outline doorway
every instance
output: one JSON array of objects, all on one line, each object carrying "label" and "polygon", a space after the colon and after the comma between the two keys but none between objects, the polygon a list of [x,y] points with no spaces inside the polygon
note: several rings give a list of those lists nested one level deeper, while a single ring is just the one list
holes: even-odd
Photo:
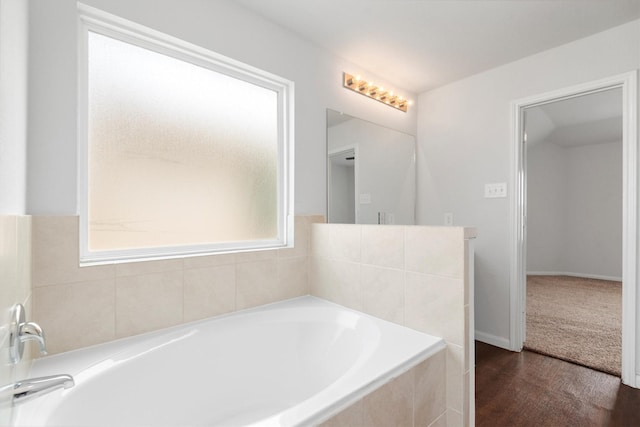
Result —
[{"label": "doorway", "polygon": [[579,364],[621,377],[622,191],[622,91],[620,86],[525,108],[524,113],[525,144],[523,152],[524,160],[527,230],[525,243],[526,271],[525,349]]},{"label": "doorway", "polygon": [[328,223],[356,224],[356,205],[355,201],[356,189],[356,175],[355,173],[357,160],[355,147],[340,150],[329,154],[328,182]]},{"label": "doorway", "polygon": [[637,147],[637,71],[539,95],[513,102],[512,107],[513,138],[512,177],[512,195],[511,274],[510,317],[510,338],[511,350],[521,351],[526,337],[526,310],[527,236],[528,232],[526,210],[526,188],[525,111],[536,106],[540,106],[589,94],[619,88],[622,93],[622,156],[623,160],[622,183],[623,188],[622,195],[622,335],[622,382],[633,387],[639,386],[636,375],[636,328],[637,262],[636,257],[638,244],[637,227],[638,154]]}]

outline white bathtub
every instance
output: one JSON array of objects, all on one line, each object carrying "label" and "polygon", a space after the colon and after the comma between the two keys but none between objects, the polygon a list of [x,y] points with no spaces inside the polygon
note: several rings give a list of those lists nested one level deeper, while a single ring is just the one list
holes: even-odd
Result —
[{"label": "white bathtub", "polygon": [[322,422],[365,395],[444,348],[444,341],[313,297],[303,297],[287,301],[49,357],[35,361],[31,371],[31,377],[66,373],[74,376],[76,384],[73,388],[56,391],[17,406],[15,413],[15,426],[234,426],[239,425],[281,426],[312,425]]}]

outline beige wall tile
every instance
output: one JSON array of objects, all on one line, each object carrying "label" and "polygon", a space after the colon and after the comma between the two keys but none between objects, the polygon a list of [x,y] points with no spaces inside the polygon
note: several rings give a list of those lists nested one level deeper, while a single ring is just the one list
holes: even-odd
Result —
[{"label": "beige wall tile", "polygon": [[462,412],[463,410],[463,387],[464,359],[463,348],[460,346],[451,344],[447,344],[446,355],[447,360],[446,369],[447,391],[447,407]]},{"label": "beige wall tile", "polygon": [[406,426],[410,427],[413,426],[413,399],[414,371],[411,370],[389,382],[363,398],[363,424],[366,426],[377,427],[375,426],[386,427],[392,426],[399,427]]},{"label": "beige wall tile", "polygon": [[245,263],[250,263],[260,261],[273,260],[277,259],[278,255],[278,250],[259,250],[261,251],[241,252],[236,254],[236,264]]},{"label": "beige wall tile", "polygon": [[[447,417],[446,412],[441,415],[441,416],[431,423],[428,427],[447,427]],[[417,427],[420,424],[415,423],[414,425]]]},{"label": "beige wall tile", "polygon": [[213,267],[224,265],[232,265],[236,263],[236,254],[230,253],[232,254],[221,254],[201,256],[187,257],[183,259],[183,267],[186,269],[193,269]]},{"label": "beige wall tile", "polygon": [[463,416],[461,413],[457,411],[452,409],[448,409],[446,414],[447,422],[447,427],[463,427],[464,425],[463,420]]},{"label": "beige wall tile", "polygon": [[361,400],[353,404],[325,422],[318,425],[321,427],[364,427],[363,420],[363,401]]},{"label": "beige wall tile", "polygon": [[360,262],[361,260],[361,225],[337,224],[332,224],[330,227],[330,257],[341,261]]},{"label": "beige wall tile", "polygon": [[321,223],[326,223],[326,220],[324,215],[308,215],[307,217],[310,224]]},{"label": "beige wall tile", "polygon": [[278,259],[278,283],[279,295],[281,299],[287,299],[309,294],[308,277],[308,257],[302,257]]},{"label": "beige wall tile", "polygon": [[294,222],[294,247],[292,248],[282,249],[278,251],[278,256],[281,258],[285,258],[307,256],[309,252],[310,240],[309,236],[310,234],[310,226],[309,217],[305,216],[296,216]]},{"label": "beige wall tile", "polygon": [[278,282],[277,259],[244,263],[236,265],[236,309],[239,310],[273,302],[279,300],[278,289]]},{"label": "beige wall tile", "polygon": [[331,246],[330,231],[333,225],[323,224],[317,224],[315,223],[311,225],[310,242],[310,253],[313,255],[325,257],[327,258],[332,256],[331,251]]},{"label": "beige wall tile", "polygon": [[400,269],[404,269],[404,226],[399,226],[362,225],[362,263],[385,267]]},{"label": "beige wall tile", "polygon": [[464,279],[464,242],[463,238],[464,228],[456,227],[418,227],[405,227],[405,267],[408,271],[459,278]]},{"label": "beige wall tile", "polygon": [[466,305],[464,308],[464,336],[469,338],[467,342],[463,342],[463,347],[465,350],[464,371],[467,371],[469,366],[469,359],[471,359],[471,352],[475,351],[474,347],[474,340],[468,337],[473,337],[475,333],[474,328],[470,328],[470,306]]},{"label": "beige wall tile", "polygon": [[19,216],[16,223],[17,229],[17,280],[17,293],[15,297],[16,301],[26,301],[29,297],[31,293],[31,253],[32,249],[31,240],[31,216]]},{"label": "beige wall tile", "polygon": [[420,331],[444,338],[447,342],[459,345],[464,345],[464,309],[462,305],[463,296],[462,279],[451,278],[406,272],[405,277],[405,325]]},{"label": "beige wall tile", "polygon": [[115,265],[79,267],[79,229],[77,216],[33,216],[32,221],[32,279],[34,287],[49,285],[91,281],[115,277]]},{"label": "beige wall tile", "polygon": [[311,294],[356,310],[362,310],[362,292],[360,278],[360,264],[323,258],[313,257],[311,261],[311,266],[310,273],[313,278],[311,282]]},{"label": "beige wall tile", "polygon": [[363,311],[371,315],[399,324],[404,324],[404,272],[401,270],[385,268],[368,265],[361,265],[361,277],[363,300]]},{"label": "beige wall tile", "polygon": [[469,426],[470,424],[469,420],[470,408],[470,395],[469,391],[471,386],[470,373],[466,372],[463,376],[462,383],[462,389],[465,391],[463,395],[463,414],[466,415],[463,421],[465,426]]},{"label": "beige wall tile", "polygon": [[183,269],[183,259],[169,259],[165,260],[160,260],[146,261],[122,263],[115,265],[116,271],[116,276],[119,277],[131,276],[165,272],[170,271],[177,271]]},{"label": "beige wall tile", "polygon": [[473,243],[470,243],[469,240],[464,240],[464,266],[471,266],[471,268],[465,268],[464,271],[464,305],[469,305],[469,298],[470,284],[472,279],[474,278],[470,276],[473,274],[473,270],[472,266],[474,260],[469,260],[469,255],[470,245],[473,245]]},{"label": "beige wall tile", "polygon": [[[0,216],[0,300],[3,304],[1,314],[2,325],[8,324],[9,320],[9,310],[14,304],[22,301],[17,299],[19,291],[18,261],[18,237],[17,216]],[[5,329],[0,327],[0,333],[6,333]]]},{"label": "beige wall tile", "polygon": [[184,321],[190,321],[202,319],[234,311],[236,304],[236,290],[235,265],[222,266],[196,269],[184,270]]},{"label": "beige wall tile", "polygon": [[124,337],[160,329],[182,323],[183,319],[183,271],[170,271],[161,273],[153,273],[136,276],[117,277],[116,282],[116,337]]},{"label": "beige wall tile", "polygon": [[414,399],[415,411],[415,426],[428,426],[444,414],[447,408],[446,401],[446,393],[447,389],[445,369],[447,363],[446,358],[446,350],[442,350],[429,358],[414,368],[415,374],[415,395]]},{"label": "beige wall tile", "polygon": [[37,321],[46,333],[48,352],[53,354],[108,341],[115,339],[115,279],[104,279],[94,281],[35,288],[33,292],[33,312],[30,319]]},{"label": "beige wall tile", "polygon": [[322,298],[329,299],[326,295],[330,295],[330,291],[333,287],[335,285],[331,283],[331,273],[330,264],[333,262],[327,258],[311,256],[308,261],[309,273],[309,284],[310,294]]}]

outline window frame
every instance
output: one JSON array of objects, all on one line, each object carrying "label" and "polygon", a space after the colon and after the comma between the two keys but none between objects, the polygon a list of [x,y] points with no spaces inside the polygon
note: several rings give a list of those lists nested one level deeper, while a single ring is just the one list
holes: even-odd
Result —
[{"label": "window frame", "polygon": [[[201,47],[78,2],[78,196],[80,265],[90,265],[174,258],[225,253],[263,250],[293,247],[294,219],[294,82]],[[93,251],[89,250],[89,185],[88,84],[88,37],[89,31],[184,61],[276,92],[278,103],[278,146],[277,197],[277,235],[275,239],[125,249]]]}]

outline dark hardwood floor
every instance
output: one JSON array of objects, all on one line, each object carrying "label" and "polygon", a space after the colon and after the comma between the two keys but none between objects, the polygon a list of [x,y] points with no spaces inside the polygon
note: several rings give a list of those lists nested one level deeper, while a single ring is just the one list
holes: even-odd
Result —
[{"label": "dark hardwood floor", "polygon": [[623,385],[618,377],[528,351],[515,353],[476,341],[476,426],[483,427],[521,426],[550,427],[577,426],[640,426],[640,390]]}]

